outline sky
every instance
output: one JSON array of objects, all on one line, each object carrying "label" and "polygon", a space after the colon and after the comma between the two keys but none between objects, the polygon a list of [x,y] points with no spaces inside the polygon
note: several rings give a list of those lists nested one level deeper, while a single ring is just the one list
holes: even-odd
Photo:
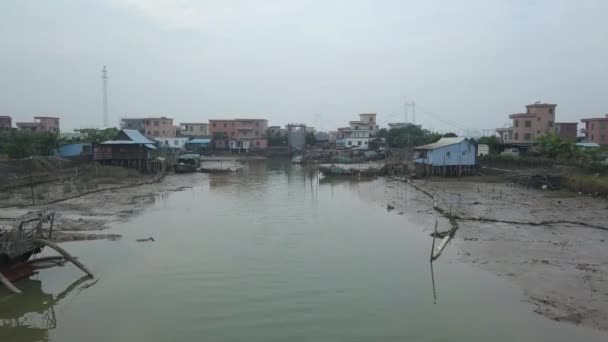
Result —
[{"label": "sky", "polygon": [[272,126],[299,121],[326,131],[344,126],[362,112],[376,112],[381,125],[405,120],[404,101],[416,102],[416,122],[426,127],[448,131],[502,127],[508,122],[507,114],[525,111],[525,105],[537,101],[557,103],[557,122],[572,121],[608,112],[608,1],[600,0],[501,0],[416,0],[310,0],[306,1],[254,0],[1,0],[0,5],[0,115],[11,115],[14,121],[30,121],[34,115],[60,116],[62,130],[102,126],[102,67],[107,64],[110,123],[116,126],[121,117],[170,116],[178,122],[195,122],[218,118],[266,118]]}]

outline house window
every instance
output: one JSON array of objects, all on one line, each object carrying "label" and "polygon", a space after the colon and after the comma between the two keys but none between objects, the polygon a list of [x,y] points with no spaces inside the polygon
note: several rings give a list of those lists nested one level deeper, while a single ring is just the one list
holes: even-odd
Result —
[{"label": "house window", "polygon": [[539,130],[537,130],[537,134],[540,134],[542,132]]},{"label": "house window", "polygon": [[449,159],[451,155],[451,152],[449,151],[448,152],[447,151],[445,155],[447,156],[445,157]]},{"label": "house window", "polygon": [[146,133],[147,135],[151,135],[151,131],[147,131]]},{"label": "house window", "polygon": [[516,120],[514,120],[514,127],[516,127],[517,128],[519,124],[519,122],[516,118]]},{"label": "house window", "polygon": [[518,133],[514,133],[514,140],[517,140],[515,141],[519,140]]},{"label": "house window", "polygon": [[594,124],[592,121],[591,125],[591,129],[594,129]]},{"label": "house window", "polygon": [[554,110],[553,108],[549,108],[549,114],[553,114]]},{"label": "house window", "polygon": [[537,117],[537,121],[540,121],[540,117]]},{"label": "house window", "polygon": [[525,133],[524,136],[524,140],[528,141],[531,140],[531,134],[529,133]]},{"label": "house window", "polygon": [[165,131],[162,131],[163,136],[165,133]]},{"label": "house window", "polygon": [[348,141],[348,144],[349,146],[352,145],[352,141]]},{"label": "house window", "polygon": [[227,125],[228,124],[224,123],[223,127],[227,127]]},{"label": "house window", "polygon": [[600,129],[606,129],[606,122],[601,122],[600,125]]},{"label": "house window", "polygon": [[258,141],[256,141],[256,146],[259,146],[260,144],[260,142]]},{"label": "house window", "polygon": [[153,121],[153,126],[158,127],[159,126],[159,122],[157,121]]},{"label": "house window", "polygon": [[548,127],[553,127],[553,123],[554,125],[553,121],[548,121],[547,123]]},{"label": "house window", "polygon": [[462,154],[462,156],[465,156],[466,155],[466,151],[463,151]]},{"label": "house window", "polygon": [[524,125],[526,128],[530,128],[531,126],[531,120],[526,120],[524,121]]},{"label": "house window", "polygon": [[367,145],[368,143],[368,141],[365,141],[364,144]]},{"label": "house window", "polygon": [[259,131],[255,131],[255,136],[259,136]]},{"label": "house window", "polygon": [[179,141],[178,140],[174,140],[174,145],[177,146],[179,145]]},{"label": "house window", "polygon": [[164,121],[162,121],[162,125],[165,125],[167,123]]},{"label": "house window", "polygon": [[213,127],[215,128],[216,127],[216,123],[213,123],[212,126]]},{"label": "house window", "polygon": [[167,140],[165,140],[165,145],[169,145],[169,141]]},{"label": "house window", "polygon": [[158,131],[154,131],[154,135],[153,133],[154,136],[159,136],[159,132]]},{"label": "house window", "polygon": [[361,141],[359,140],[358,142],[358,146],[361,146]]}]

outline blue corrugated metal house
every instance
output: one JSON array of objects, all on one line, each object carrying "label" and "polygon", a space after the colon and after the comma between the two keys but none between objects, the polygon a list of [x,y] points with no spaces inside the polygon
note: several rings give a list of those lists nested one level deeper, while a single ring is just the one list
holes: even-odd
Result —
[{"label": "blue corrugated metal house", "polygon": [[471,174],[474,172],[476,161],[476,148],[474,140],[462,137],[444,137],[434,143],[413,148],[415,153],[414,161],[417,167],[418,171],[423,170],[426,175],[441,175],[445,176],[454,175]]},{"label": "blue corrugated metal house", "polygon": [[71,143],[73,144],[68,144],[60,146],[56,151],[56,153],[58,156],[66,158],[89,157],[92,155],[92,143]]}]

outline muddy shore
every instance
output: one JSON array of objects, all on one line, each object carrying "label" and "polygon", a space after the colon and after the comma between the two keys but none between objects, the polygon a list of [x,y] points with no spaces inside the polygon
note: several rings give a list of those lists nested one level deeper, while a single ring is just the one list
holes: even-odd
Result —
[{"label": "muddy shore", "polygon": [[155,197],[167,192],[183,190],[190,187],[198,182],[207,181],[209,176],[201,173],[194,173],[190,174],[168,175],[160,182],[120,189],[102,191],[51,204],[18,208],[8,208],[0,209],[0,226],[8,226],[12,224],[14,218],[29,212],[44,209],[56,211],[54,226],[54,240],[58,242],[103,239],[113,240],[122,238],[117,234],[107,234],[103,232],[114,224],[125,221],[133,215],[147,207],[155,201]]},{"label": "muddy shore", "polygon": [[[514,282],[522,288],[526,300],[533,304],[536,312],[556,321],[564,321],[601,330],[608,331],[608,222],[608,201],[574,193],[535,190],[510,183],[487,183],[475,178],[464,180],[422,180],[414,181],[417,186],[436,196],[439,206],[456,215],[476,220],[458,220],[459,227],[452,244],[446,248],[457,248],[457,259],[471,264]],[[446,219],[433,210],[431,199],[407,184],[397,181],[386,181],[385,200],[399,213],[427,213],[424,225],[430,231],[435,218],[440,221],[440,230],[447,230],[449,225]],[[510,223],[486,221],[477,221],[481,218],[499,221],[516,221]]]}]

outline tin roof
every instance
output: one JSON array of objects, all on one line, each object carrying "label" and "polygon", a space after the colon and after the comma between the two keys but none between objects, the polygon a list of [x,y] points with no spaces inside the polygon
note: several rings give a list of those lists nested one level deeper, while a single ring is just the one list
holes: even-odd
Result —
[{"label": "tin roof", "polygon": [[153,142],[149,140],[149,139],[142,135],[140,131],[132,129],[123,129],[122,132],[123,132],[127,135],[130,140],[136,143],[141,144],[153,144]]},{"label": "tin roof", "polygon": [[189,141],[185,142],[188,144],[206,144],[211,142],[211,139],[208,139],[200,138],[198,139],[193,139]]},{"label": "tin roof", "polygon": [[442,147],[461,143],[463,141],[468,139],[464,137],[443,137],[434,143],[420,146],[413,148],[416,150],[430,150]]},{"label": "tin roof", "polygon": [[124,129],[119,133],[118,138],[127,138],[130,140],[123,139],[115,140],[111,140],[103,142],[100,144],[109,145],[124,145],[135,144],[144,145],[151,149],[156,149],[153,141],[151,141],[140,133],[138,130]]}]

